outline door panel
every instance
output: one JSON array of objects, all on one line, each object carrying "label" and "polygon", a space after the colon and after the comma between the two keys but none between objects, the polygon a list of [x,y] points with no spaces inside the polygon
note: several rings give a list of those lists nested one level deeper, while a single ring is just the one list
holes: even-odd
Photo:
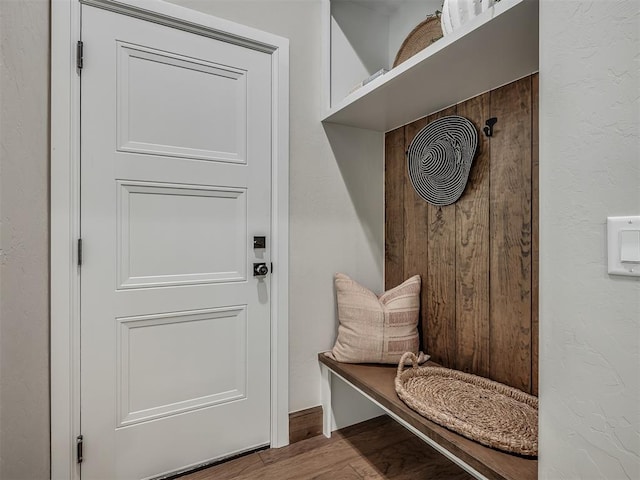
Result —
[{"label": "door panel", "polygon": [[[247,71],[177,55],[168,52],[116,41],[118,53],[118,73],[117,86],[119,151],[124,151],[199,159],[245,163],[247,123],[246,111],[247,97]],[[156,118],[162,118],[164,122],[155,122]],[[225,112],[224,118],[220,118],[220,111]]]},{"label": "door panel", "polygon": [[117,288],[134,288],[151,286],[240,281],[247,281],[247,189],[226,187],[144,183],[140,182],[119,182],[118,234],[119,246],[118,264],[120,282]]},{"label": "door panel", "polygon": [[267,54],[89,6],[82,6],[82,27],[85,57],[81,80],[81,225],[84,255],[81,276],[81,427],[85,442],[82,477],[117,479],[148,478],[270,443],[270,279],[253,277],[252,262],[270,260],[269,250],[253,252],[252,236],[271,234],[271,58]]},{"label": "door panel", "polygon": [[[246,360],[247,338],[246,306],[236,306],[206,311],[185,312],[118,319],[119,328],[117,346],[120,375],[118,379],[119,401],[118,409],[119,427],[199,408],[246,398],[247,364]],[[227,365],[225,369],[213,369],[210,365]]]}]

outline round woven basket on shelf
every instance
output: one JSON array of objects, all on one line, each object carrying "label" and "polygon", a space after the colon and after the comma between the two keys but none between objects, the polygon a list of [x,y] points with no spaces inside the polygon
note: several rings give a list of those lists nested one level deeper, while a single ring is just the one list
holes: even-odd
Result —
[{"label": "round woven basket on shelf", "polygon": [[[417,359],[413,353],[407,351],[399,362],[398,371],[395,381],[395,388],[398,395],[409,407],[428,419],[436,423],[484,445],[508,452],[528,456],[538,456],[538,398],[516,389],[485,378],[441,367],[417,367]],[[405,360],[411,360],[413,368],[404,370]]]},{"label": "round woven basket on shelf", "polygon": [[437,40],[443,37],[443,35],[440,18],[436,15],[432,15],[415,27],[406,37],[396,55],[393,65],[395,67],[422,50]]}]

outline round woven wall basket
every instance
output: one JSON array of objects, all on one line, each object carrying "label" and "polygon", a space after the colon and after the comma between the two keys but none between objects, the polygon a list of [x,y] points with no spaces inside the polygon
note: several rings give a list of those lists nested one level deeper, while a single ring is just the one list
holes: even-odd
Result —
[{"label": "round woven wall basket", "polygon": [[440,17],[436,15],[432,15],[423,21],[414,28],[405,39],[402,44],[396,55],[393,65],[395,67],[413,56],[437,40],[443,37]]},{"label": "round woven wall basket", "polygon": [[[395,388],[398,395],[408,406],[424,417],[481,444],[508,452],[528,456],[538,456],[538,398],[519,390],[485,378],[441,367],[418,367],[417,360],[413,353],[407,351],[400,360],[395,381]],[[404,365],[408,359],[414,366],[404,371]]]}]

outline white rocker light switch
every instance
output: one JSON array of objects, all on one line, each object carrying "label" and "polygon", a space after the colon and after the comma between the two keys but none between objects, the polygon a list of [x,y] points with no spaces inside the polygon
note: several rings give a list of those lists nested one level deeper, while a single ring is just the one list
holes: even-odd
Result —
[{"label": "white rocker light switch", "polygon": [[640,263],[640,229],[636,230],[622,230],[620,233],[621,245],[620,254],[621,262],[627,262]]},{"label": "white rocker light switch", "polygon": [[625,217],[608,217],[607,222],[608,264],[608,273],[615,275],[640,276],[640,216],[629,216]]}]

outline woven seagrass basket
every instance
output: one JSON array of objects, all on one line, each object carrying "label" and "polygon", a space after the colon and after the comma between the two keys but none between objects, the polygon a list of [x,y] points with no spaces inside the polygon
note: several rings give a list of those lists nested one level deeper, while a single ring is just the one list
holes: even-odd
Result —
[{"label": "woven seagrass basket", "polygon": [[415,27],[408,35],[403,42],[396,55],[393,65],[395,67],[413,56],[437,40],[443,37],[441,25],[440,17],[436,15],[431,15]]},{"label": "woven seagrass basket", "polygon": [[[418,367],[417,360],[413,353],[407,351],[400,360],[395,381],[395,388],[398,395],[409,407],[428,419],[479,443],[507,452],[528,456],[538,456],[538,398],[519,390],[485,378],[462,372],[441,367]],[[404,370],[405,360],[410,360],[414,367]]]}]

